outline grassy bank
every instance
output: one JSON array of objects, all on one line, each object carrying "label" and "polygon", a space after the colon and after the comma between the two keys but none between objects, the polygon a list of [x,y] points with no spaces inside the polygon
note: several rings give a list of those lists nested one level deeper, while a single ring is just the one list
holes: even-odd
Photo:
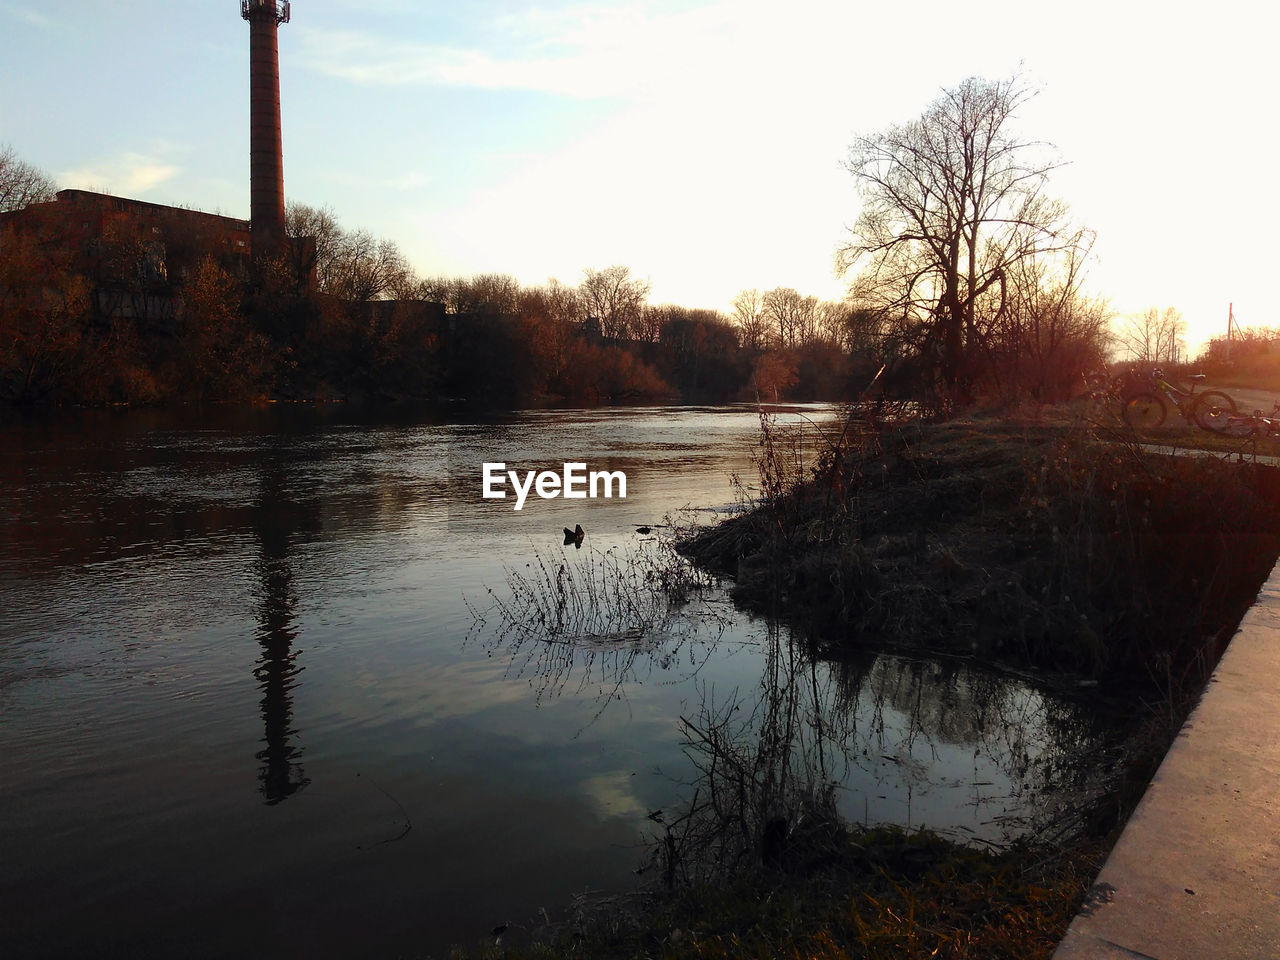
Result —
[{"label": "grassy bank", "polygon": [[696,562],[735,577],[734,597],[746,606],[792,619],[828,653],[864,644],[961,655],[1054,678],[1097,683],[1178,701],[1198,689],[1280,551],[1280,469],[1204,457],[1152,456],[1133,437],[1045,426],[949,424],[855,433],[841,445],[828,447],[817,465],[800,473],[781,439],[768,436],[762,449],[762,496],[757,509],[692,536],[682,547]]},{"label": "grassy bank", "polygon": [[721,880],[654,893],[650,898],[624,906],[617,903],[581,905],[573,916],[532,943],[520,929],[507,929],[485,946],[455,953],[454,958],[683,958],[730,958],[844,960],[887,960],[891,958],[948,958],[952,960],[1026,960],[1049,956],[1082,902],[1105,847],[1096,840],[1056,854],[1027,844],[998,854],[972,850],[924,833],[905,833],[895,828],[841,832],[841,850],[821,869],[798,874],[760,869],[743,870]]}]

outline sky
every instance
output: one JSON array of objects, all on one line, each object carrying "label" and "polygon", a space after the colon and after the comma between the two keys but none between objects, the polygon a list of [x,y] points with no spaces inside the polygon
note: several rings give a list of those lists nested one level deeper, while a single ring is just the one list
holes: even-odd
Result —
[{"label": "sky", "polygon": [[[1229,304],[1245,326],[1280,326],[1271,291],[1280,257],[1280,190],[1277,179],[1280,7],[1255,1],[1178,6],[1116,0],[1054,5],[1005,2],[882,4],[851,2],[724,0],[513,3],[496,0],[293,0],[291,21],[279,30],[285,181],[287,199],[332,209],[343,226],[395,240],[422,276],[508,273],[527,284],[581,281],[584,269],[620,264],[651,283],[651,302],[726,310],[741,289],[786,286],[826,299],[840,299],[848,279],[834,275],[833,254],[858,216],[859,198],[845,163],[852,140],[916,118],[943,91],[972,76],[1003,80],[1017,73],[1036,93],[1015,118],[1020,135],[1054,143],[1063,162],[1050,187],[1097,236],[1088,287],[1121,317],[1154,306],[1182,311],[1191,347],[1225,331]],[[249,29],[233,0],[162,4],[137,0],[0,0],[0,142],[68,186],[249,217]]]}]

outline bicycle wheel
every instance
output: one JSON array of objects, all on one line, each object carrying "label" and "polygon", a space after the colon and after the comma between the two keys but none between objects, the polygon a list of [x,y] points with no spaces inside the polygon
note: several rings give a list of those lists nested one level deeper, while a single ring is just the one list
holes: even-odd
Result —
[{"label": "bicycle wheel", "polygon": [[1160,426],[1166,418],[1167,410],[1165,402],[1157,395],[1144,392],[1132,395],[1124,402],[1123,417],[1126,424],[1135,429],[1148,429]]},{"label": "bicycle wheel", "polygon": [[1207,391],[1200,395],[1191,409],[1191,418],[1200,428],[1220,433],[1227,429],[1229,418],[1236,414],[1237,408],[1233,399],[1228,395],[1220,391]]}]

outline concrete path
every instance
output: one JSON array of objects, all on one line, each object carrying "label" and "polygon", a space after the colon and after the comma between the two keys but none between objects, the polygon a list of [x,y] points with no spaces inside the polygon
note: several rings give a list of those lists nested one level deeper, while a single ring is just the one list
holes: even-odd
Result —
[{"label": "concrete path", "polygon": [[1197,707],[1183,727],[1098,877],[1088,903],[1071,925],[1053,959],[1154,960],[1280,960],[1280,562],[1239,627]]},{"label": "concrete path", "polygon": [[1280,456],[1253,454],[1251,444],[1234,451],[1218,450],[1205,450],[1188,446],[1177,446],[1147,443],[1143,443],[1139,445],[1144,452],[1167,456],[1176,456],[1214,457],[1233,462],[1240,460],[1272,465],[1280,465]]}]

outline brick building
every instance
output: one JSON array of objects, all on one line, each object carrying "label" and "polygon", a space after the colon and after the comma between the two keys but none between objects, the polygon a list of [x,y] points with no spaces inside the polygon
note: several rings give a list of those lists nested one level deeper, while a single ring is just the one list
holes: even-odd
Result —
[{"label": "brick building", "polygon": [[[60,268],[83,278],[90,288],[94,310],[102,318],[125,317],[164,324],[172,319],[180,304],[180,289],[204,259],[211,258],[232,277],[247,282],[251,273],[253,245],[250,223],[245,220],[83,190],[60,190],[54,200],[0,215],[0,257],[25,242],[57,261]],[[286,254],[303,285],[314,284],[314,241],[305,239],[288,243]]]}]

